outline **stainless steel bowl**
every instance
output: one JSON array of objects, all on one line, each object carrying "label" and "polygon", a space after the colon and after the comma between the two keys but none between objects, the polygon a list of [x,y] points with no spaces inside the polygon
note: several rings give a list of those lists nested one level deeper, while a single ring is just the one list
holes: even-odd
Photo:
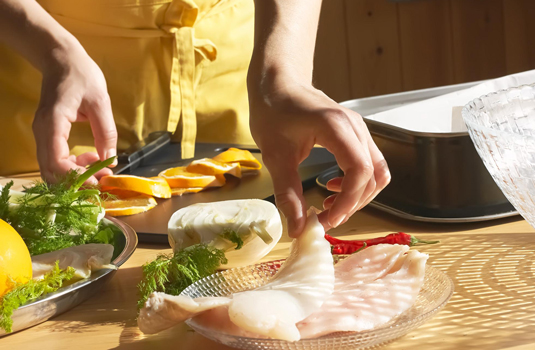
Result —
[{"label": "stainless steel bowl", "polygon": [[[13,332],[15,332],[34,326],[71,309],[97,293],[105,283],[113,276],[116,271],[115,269],[104,269],[91,274],[90,278],[79,281],[73,284],[60,289],[53,293],[48,294],[32,302],[26,304],[15,310],[12,317],[13,321]],[[134,252],[137,246],[138,241],[136,233],[130,226],[115,218],[108,217],[104,219],[121,229],[124,236],[122,252],[111,262],[118,268],[127,261]],[[0,337],[7,335],[0,328]]]}]

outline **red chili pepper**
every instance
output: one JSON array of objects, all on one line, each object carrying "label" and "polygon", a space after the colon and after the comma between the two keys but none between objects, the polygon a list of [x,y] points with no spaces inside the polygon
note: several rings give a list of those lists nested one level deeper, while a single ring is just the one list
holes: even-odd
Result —
[{"label": "red chili pepper", "polygon": [[325,235],[326,240],[332,245],[332,254],[351,254],[356,252],[369,246],[381,244],[398,244],[412,246],[418,244],[432,244],[439,243],[439,241],[428,241],[422,240],[408,234],[401,232],[390,234],[384,237],[379,237],[366,240],[342,240],[326,234]]}]

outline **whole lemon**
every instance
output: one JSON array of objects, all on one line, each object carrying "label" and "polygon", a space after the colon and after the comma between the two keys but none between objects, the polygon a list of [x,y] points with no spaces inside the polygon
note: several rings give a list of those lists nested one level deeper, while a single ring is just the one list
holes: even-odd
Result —
[{"label": "whole lemon", "polygon": [[32,266],[31,257],[27,247],[23,240],[13,227],[4,221],[0,219],[0,297],[7,293],[13,286],[13,282],[18,283],[25,283],[32,278]]}]

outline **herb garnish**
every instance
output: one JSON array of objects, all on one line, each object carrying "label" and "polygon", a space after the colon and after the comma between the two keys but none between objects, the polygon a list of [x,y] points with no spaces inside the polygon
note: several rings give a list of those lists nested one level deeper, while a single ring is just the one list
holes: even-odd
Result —
[{"label": "herb garnish", "polygon": [[89,177],[113,162],[114,157],[104,161],[95,163],[82,174],[74,170],[70,171],[55,184],[49,184],[45,182],[36,182],[30,187],[25,187],[25,193],[10,191],[11,183],[2,188],[0,196],[0,218],[9,223],[21,236],[25,242],[32,256],[87,243],[113,243],[117,231],[111,226],[107,226],[99,220],[103,217],[104,211],[101,205],[100,192],[96,186],[82,186]]},{"label": "herb garnish", "polygon": [[39,280],[31,280],[23,284],[16,284],[15,287],[2,297],[0,297],[0,329],[4,329],[6,333],[11,333],[13,322],[11,318],[15,310],[24,304],[46,294],[53,292],[61,288],[64,283],[72,279],[75,273],[75,268],[69,267],[64,270],[60,269],[57,261],[54,269],[48,273],[44,275],[43,279]]},{"label": "herb garnish", "polygon": [[183,249],[171,255],[160,255],[152,262],[143,265],[143,279],[138,285],[140,299],[137,303],[140,310],[152,292],[163,292],[173,295],[178,295],[186,288],[193,283],[214,273],[221,264],[226,264],[227,260],[223,250],[215,248],[207,244],[200,243]]}]

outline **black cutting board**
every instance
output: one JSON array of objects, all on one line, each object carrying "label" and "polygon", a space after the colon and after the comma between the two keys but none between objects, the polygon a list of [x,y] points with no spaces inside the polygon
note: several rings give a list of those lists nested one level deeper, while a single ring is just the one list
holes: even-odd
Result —
[{"label": "black cutting board", "polygon": [[[163,243],[167,242],[167,225],[172,214],[179,209],[195,203],[210,202],[235,199],[264,199],[274,202],[271,178],[267,169],[263,166],[259,173],[255,175],[245,175],[241,180],[228,175],[225,186],[169,199],[158,199],[158,205],[153,209],[144,213],[119,218],[134,228],[138,235],[140,242],[152,242]],[[147,177],[157,176],[161,171],[171,167],[184,166],[190,163],[192,159],[180,160],[180,144],[170,143],[148,159],[141,162],[139,167],[127,173]],[[334,156],[324,148],[314,148],[309,157],[299,166],[299,172],[305,189],[314,186],[316,177],[325,170],[336,164]],[[196,144],[195,159],[210,158],[231,147],[236,147],[250,150],[255,157],[263,164],[261,154],[257,148],[225,144],[205,144]]]}]

